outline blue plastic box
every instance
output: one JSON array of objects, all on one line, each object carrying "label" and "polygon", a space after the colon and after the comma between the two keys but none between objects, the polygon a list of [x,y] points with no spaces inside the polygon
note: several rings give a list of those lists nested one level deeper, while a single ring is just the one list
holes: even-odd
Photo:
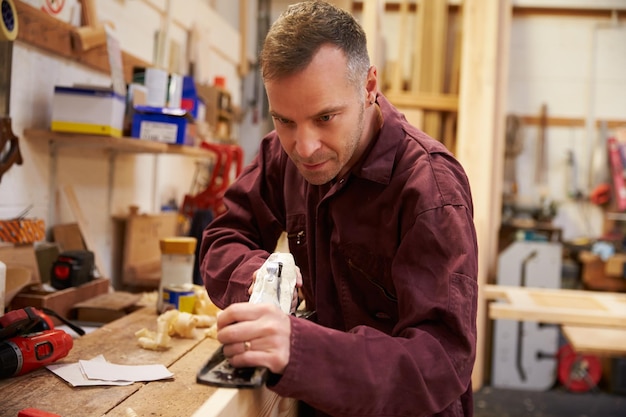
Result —
[{"label": "blue plastic box", "polygon": [[131,136],[136,138],[161,142],[170,144],[189,145],[193,144],[192,138],[188,136],[187,131],[188,123],[193,121],[193,119],[186,110],[156,107],[142,106],[135,106],[132,122]]}]

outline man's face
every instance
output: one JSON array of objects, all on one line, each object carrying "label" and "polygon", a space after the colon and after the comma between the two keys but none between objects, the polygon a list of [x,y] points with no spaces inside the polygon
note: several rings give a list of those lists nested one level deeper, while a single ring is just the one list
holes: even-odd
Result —
[{"label": "man's face", "polygon": [[342,51],[332,46],[323,46],[316,54],[309,66],[299,73],[280,79],[268,81],[265,85],[268,97],[271,115],[282,146],[305,179],[316,186],[329,182],[340,175],[344,175],[360,157],[367,145],[364,135],[364,106],[367,93],[364,87],[358,90],[350,83],[346,76],[346,59]]}]

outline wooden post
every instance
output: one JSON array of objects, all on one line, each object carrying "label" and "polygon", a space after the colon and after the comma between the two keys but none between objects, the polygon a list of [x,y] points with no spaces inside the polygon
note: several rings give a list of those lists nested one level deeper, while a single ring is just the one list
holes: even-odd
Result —
[{"label": "wooden post", "polygon": [[509,31],[512,14],[511,0],[494,1],[490,0],[465,0],[463,7],[463,32],[457,142],[457,157],[465,167],[472,189],[474,204],[475,223],[478,235],[479,257],[479,288],[477,357],[473,377],[473,387],[478,390],[484,383],[487,311],[483,289],[489,278],[495,275],[497,263],[497,244],[501,213],[506,105],[505,100],[508,64]]}]

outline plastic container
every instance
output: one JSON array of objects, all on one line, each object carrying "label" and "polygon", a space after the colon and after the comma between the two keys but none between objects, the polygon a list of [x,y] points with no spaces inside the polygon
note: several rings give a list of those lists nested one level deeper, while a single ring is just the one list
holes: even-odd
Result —
[{"label": "plastic container", "polygon": [[166,310],[167,306],[164,300],[170,298],[169,293],[165,294],[164,289],[174,288],[193,290],[193,275],[195,259],[195,251],[197,239],[193,237],[169,237],[160,240],[161,260],[161,277],[157,300],[157,311],[160,313]]}]

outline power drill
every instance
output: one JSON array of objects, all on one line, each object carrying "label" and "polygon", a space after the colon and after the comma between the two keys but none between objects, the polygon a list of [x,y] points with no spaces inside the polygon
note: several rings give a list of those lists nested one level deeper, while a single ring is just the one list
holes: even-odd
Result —
[{"label": "power drill", "polygon": [[0,318],[0,379],[24,374],[52,363],[66,356],[73,347],[73,338],[64,331],[59,329],[54,329],[54,324],[50,317],[42,311],[31,307],[12,311]]}]

